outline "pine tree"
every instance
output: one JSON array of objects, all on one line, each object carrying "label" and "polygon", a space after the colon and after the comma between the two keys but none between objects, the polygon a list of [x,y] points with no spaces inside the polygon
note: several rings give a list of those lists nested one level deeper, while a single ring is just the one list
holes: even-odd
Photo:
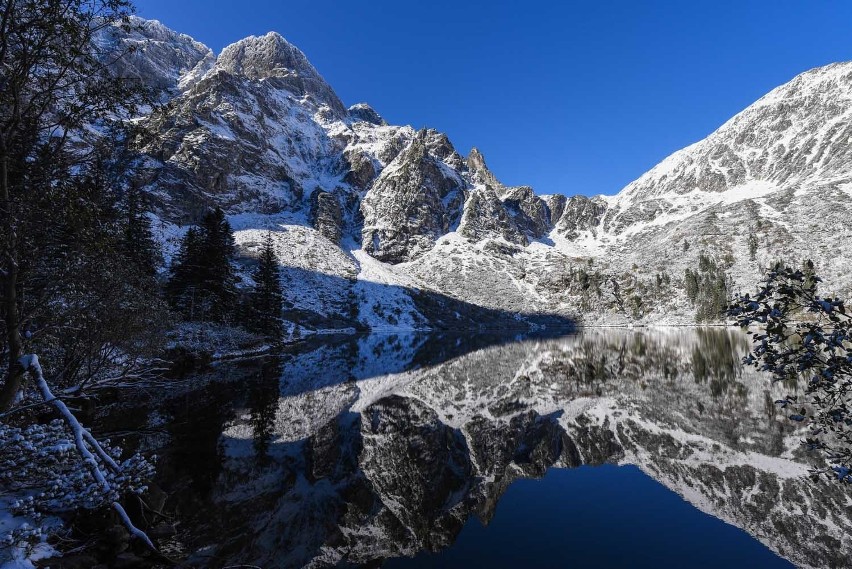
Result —
[{"label": "pine tree", "polygon": [[750,260],[754,261],[756,259],[756,255],[758,247],[758,240],[754,233],[750,233],[748,237],[748,244]]},{"label": "pine tree", "polygon": [[237,300],[236,277],[232,262],[235,255],[235,245],[232,231],[223,211],[218,208],[207,213],[198,228],[191,228],[184,237],[180,251],[172,265],[170,279],[166,289],[170,304],[186,318],[191,320],[226,321],[233,315]]},{"label": "pine tree", "polygon": [[156,273],[156,268],[160,258],[159,249],[153,237],[150,219],[141,204],[141,199],[138,190],[133,189],[127,195],[125,210],[126,224],[124,235],[124,244],[127,257],[133,262],[144,275],[153,277]]},{"label": "pine tree", "polygon": [[236,284],[236,276],[231,262],[235,255],[235,244],[231,227],[220,207],[204,216],[201,227],[203,237],[200,250],[199,269],[199,287],[204,293],[204,313],[212,320],[225,320],[232,314],[236,306],[237,295]]},{"label": "pine tree", "polygon": [[252,276],[255,283],[254,287],[249,296],[246,325],[250,330],[258,332],[275,341],[280,341],[283,335],[281,316],[283,293],[280,278],[279,264],[275,252],[271,233],[267,233],[263,241],[257,267]]},{"label": "pine tree", "polygon": [[174,259],[170,268],[170,277],[166,287],[166,293],[168,301],[171,307],[179,312],[186,318],[192,320],[195,316],[195,297],[198,290],[199,276],[198,266],[200,255],[202,237],[199,229],[191,226],[187,231],[182,240],[179,252]]},{"label": "pine tree", "polygon": [[698,275],[690,269],[688,267],[685,272],[685,288],[687,297],[691,303],[695,303],[697,297],[699,286],[698,279]]}]

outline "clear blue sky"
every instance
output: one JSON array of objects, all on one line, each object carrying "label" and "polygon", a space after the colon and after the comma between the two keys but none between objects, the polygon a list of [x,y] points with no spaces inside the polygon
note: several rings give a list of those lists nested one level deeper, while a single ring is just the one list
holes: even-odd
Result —
[{"label": "clear blue sky", "polygon": [[275,30],[302,49],[347,105],[366,101],[391,123],[433,127],[447,133],[461,154],[479,146],[493,172],[506,184],[530,184],[540,193],[613,194],[670,153],[709,134],[723,122],[774,87],[812,67],[852,59],[852,2],[820,0],[613,2],[392,0],[137,0],[138,14],[195,37],[218,53],[225,45],[249,35]]}]

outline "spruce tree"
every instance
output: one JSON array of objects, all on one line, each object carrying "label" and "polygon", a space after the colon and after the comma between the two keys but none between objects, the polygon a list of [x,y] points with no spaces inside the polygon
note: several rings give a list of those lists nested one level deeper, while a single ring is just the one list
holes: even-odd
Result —
[{"label": "spruce tree", "polygon": [[218,208],[207,213],[198,228],[191,228],[184,237],[180,251],[172,264],[170,280],[167,286],[167,294],[171,305],[189,320],[226,321],[234,314],[237,299],[236,276],[232,263],[235,253],[235,245],[232,231],[223,211]]},{"label": "spruce tree", "polygon": [[124,235],[124,245],[127,257],[135,264],[142,274],[153,277],[156,273],[156,269],[160,256],[159,249],[153,237],[151,226],[151,221],[141,203],[141,198],[138,190],[134,189],[129,192],[126,199],[125,210],[126,225]]},{"label": "spruce tree", "polygon": [[187,231],[182,240],[179,252],[174,258],[170,268],[170,277],[166,287],[166,293],[169,304],[186,318],[192,320],[195,315],[195,297],[198,290],[199,276],[198,266],[202,239],[200,229],[191,226]]},{"label": "spruce tree", "polygon": [[251,330],[259,333],[274,341],[280,341],[282,337],[282,327],[281,316],[283,293],[280,278],[279,264],[275,252],[271,233],[267,233],[263,241],[257,267],[252,275],[255,285],[249,295],[246,326]]},{"label": "spruce tree", "polygon": [[231,262],[235,255],[235,244],[231,227],[220,207],[205,214],[201,227],[203,237],[200,248],[199,271],[199,287],[204,293],[204,312],[208,318],[219,321],[227,319],[234,311],[237,299],[236,276]]}]

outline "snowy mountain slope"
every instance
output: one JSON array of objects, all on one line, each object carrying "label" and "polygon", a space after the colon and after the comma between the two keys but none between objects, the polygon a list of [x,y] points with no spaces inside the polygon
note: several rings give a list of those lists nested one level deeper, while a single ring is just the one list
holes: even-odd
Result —
[{"label": "snowy mountain slope", "polygon": [[156,20],[146,20],[136,17],[130,17],[131,28],[129,32],[116,28],[103,30],[97,39],[98,44],[97,48],[105,54],[120,53],[122,57],[112,57],[108,58],[119,76],[133,78],[139,80],[163,100],[167,100],[188,87],[198,78],[209,70],[215,60],[213,52],[206,46],[186,35],[171,30]]},{"label": "snowy mountain slope", "polygon": [[316,229],[326,240],[295,249],[305,256],[298,269],[336,278],[321,285],[328,291],[304,305],[323,315],[323,296],[349,296],[350,282],[370,277],[346,263],[323,264],[326,256],[355,259],[361,252],[384,264],[382,285],[395,288],[388,309],[356,308],[349,317],[365,326],[391,326],[406,319],[373,316],[411,308],[404,298],[428,291],[497,310],[577,316],[588,322],[693,322],[695,309],[685,298],[683,276],[705,254],[725,269],[736,290],[755,287],[762,266],[779,259],[794,263],[811,257],[833,293],[852,293],[852,276],[845,262],[852,254],[847,228],[852,221],[852,123],[852,62],[808,71],[757,101],[705,139],[674,154],[614,196],[538,196],[528,187],[506,187],[490,171],[477,148],[463,158],[443,133],[390,125],[365,103],[346,108],[304,54],[275,32],[235,42],[215,58],[205,47],[154,22],[143,22],[127,39],[114,38],[106,45],[151,44],[137,54],[127,73],[145,74],[152,85],[161,85],[165,105],[136,120],[141,128],[134,145],[148,157],[142,181],[152,197],[166,234],[180,234],[178,227],[195,222],[204,209],[218,204],[236,219],[279,217]]},{"label": "snowy mountain slope", "polygon": [[[852,200],[845,190],[852,178],[852,63],[840,63],[808,71],[758,100],[705,139],[670,156],[615,196],[607,199],[606,212],[594,228],[612,256],[612,266],[625,266],[634,261],[644,266],[650,260],[682,272],[702,249],[720,257],[730,254],[734,260],[730,272],[740,287],[753,284],[757,266],[781,259],[789,261],[813,258],[828,284],[834,291],[849,293],[851,284],[846,260],[852,252],[847,237],[852,214]],[[751,261],[747,241],[751,235],[757,239],[756,261]],[[689,252],[681,251],[684,240],[693,248]]]}]

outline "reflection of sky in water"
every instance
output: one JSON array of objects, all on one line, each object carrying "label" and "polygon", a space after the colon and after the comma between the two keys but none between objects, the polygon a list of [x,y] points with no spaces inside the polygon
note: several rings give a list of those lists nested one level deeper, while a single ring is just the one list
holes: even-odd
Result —
[{"label": "reflection of sky in water", "polygon": [[569,469],[551,469],[542,480],[523,479],[515,482],[501,498],[493,519],[485,527],[478,519],[470,518],[455,543],[441,553],[422,553],[413,559],[392,559],[384,565],[389,569],[486,567],[493,568],[550,567],[658,569],[683,567],[692,569],[728,567],[779,568],[794,567],[791,563],[779,557],[744,531],[700,511],[633,466],[604,466]]}]

